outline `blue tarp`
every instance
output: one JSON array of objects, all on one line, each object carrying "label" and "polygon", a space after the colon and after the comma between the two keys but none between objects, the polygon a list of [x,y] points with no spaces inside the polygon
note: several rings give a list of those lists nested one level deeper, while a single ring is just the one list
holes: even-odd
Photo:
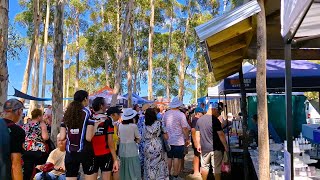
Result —
[{"label": "blue tarp", "polygon": [[[137,103],[139,104],[150,103],[153,101],[149,101],[143,98],[142,98],[138,95],[134,93],[132,93],[132,97],[136,98],[138,101]],[[127,98],[128,96],[128,94],[125,94],[125,95],[122,96],[125,97]]]},{"label": "blue tarp", "polygon": [[[303,60],[291,60],[292,72],[292,92],[320,91],[320,65],[309,61]],[[285,60],[268,60],[266,64],[267,68],[266,74],[267,78],[267,92],[285,92]],[[233,77],[229,77],[225,79],[224,84],[223,90],[225,94],[240,92],[240,85],[239,76],[235,76]],[[244,74],[244,81],[247,92],[256,92],[256,78],[257,68],[255,67],[249,71]]]}]

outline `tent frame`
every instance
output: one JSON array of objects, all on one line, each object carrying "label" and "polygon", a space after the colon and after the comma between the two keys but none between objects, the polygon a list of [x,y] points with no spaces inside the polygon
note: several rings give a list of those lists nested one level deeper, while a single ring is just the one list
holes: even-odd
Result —
[{"label": "tent frame", "polygon": [[293,137],[292,128],[292,83],[291,62],[292,59],[291,54],[291,48],[293,41],[293,39],[301,25],[306,16],[310,9],[312,4],[313,4],[314,0],[311,0],[310,3],[303,13],[297,25],[292,33],[288,32],[289,33],[284,36],[285,50],[284,58],[285,60],[285,84],[286,114],[286,132],[287,146],[287,150],[290,154],[290,179],[294,180],[294,169],[293,164],[294,166],[293,157],[293,142],[292,135]]}]

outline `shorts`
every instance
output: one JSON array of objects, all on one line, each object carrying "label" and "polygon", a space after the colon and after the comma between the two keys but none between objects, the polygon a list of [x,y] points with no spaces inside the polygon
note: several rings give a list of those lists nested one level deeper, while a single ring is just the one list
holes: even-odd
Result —
[{"label": "shorts", "polygon": [[111,153],[110,153],[103,155],[99,156],[95,156],[94,161],[94,172],[97,173],[98,173],[99,169],[103,172],[113,171],[112,170],[113,166],[113,162]]},{"label": "shorts", "polygon": [[171,146],[171,150],[168,152],[167,153],[168,158],[173,159],[171,158],[183,159],[184,157],[185,146],[184,145],[180,146],[170,145]]},{"label": "shorts", "polygon": [[67,177],[77,177],[79,173],[80,164],[82,164],[82,166],[84,174],[88,175],[92,175],[94,172],[94,157],[93,153],[83,152],[66,152],[65,160],[66,176]]},{"label": "shorts", "polygon": [[223,152],[221,151],[213,151],[208,153],[202,154],[201,155],[201,168],[203,168],[207,170],[209,170],[210,166],[211,165],[213,169],[213,172],[219,174],[221,173],[221,168],[223,157]]}]

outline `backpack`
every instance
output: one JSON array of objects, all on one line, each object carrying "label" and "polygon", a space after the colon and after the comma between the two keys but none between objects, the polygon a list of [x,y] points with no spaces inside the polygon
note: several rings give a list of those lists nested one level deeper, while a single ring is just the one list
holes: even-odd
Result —
[{"label": "backpack", "polygon": [[11,123],[7,124],[4,120],[0,118],[0,179],[11,179],[11,164],[10,145],[10,131],[11,133],[10,127],[15,124],[13,123]]}]

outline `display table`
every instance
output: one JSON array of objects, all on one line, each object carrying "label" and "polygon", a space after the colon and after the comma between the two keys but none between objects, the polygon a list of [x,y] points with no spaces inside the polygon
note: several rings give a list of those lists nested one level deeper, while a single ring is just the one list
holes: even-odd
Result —
[{"label": "display table", "polygon": [[[283,160],[282,158],[276,159],[278,158],[274,159],[277,154],[280,152],[276,152],[276,155],[275,154],[274,152],[270,153],[270,161],[277,161],[270,164],[270,179],[273,180],[284,180],[285,175],[284,168]],[[306,165],[306,167],[301,167],[297,164],[295,164],[296,169],[295,170],[295,179],[302,180],[320,179],[320,170],[314,167]],[[249,150],[250,157],[256,174],[258,177],[259,173],[259,155],[258,150]]]}]

